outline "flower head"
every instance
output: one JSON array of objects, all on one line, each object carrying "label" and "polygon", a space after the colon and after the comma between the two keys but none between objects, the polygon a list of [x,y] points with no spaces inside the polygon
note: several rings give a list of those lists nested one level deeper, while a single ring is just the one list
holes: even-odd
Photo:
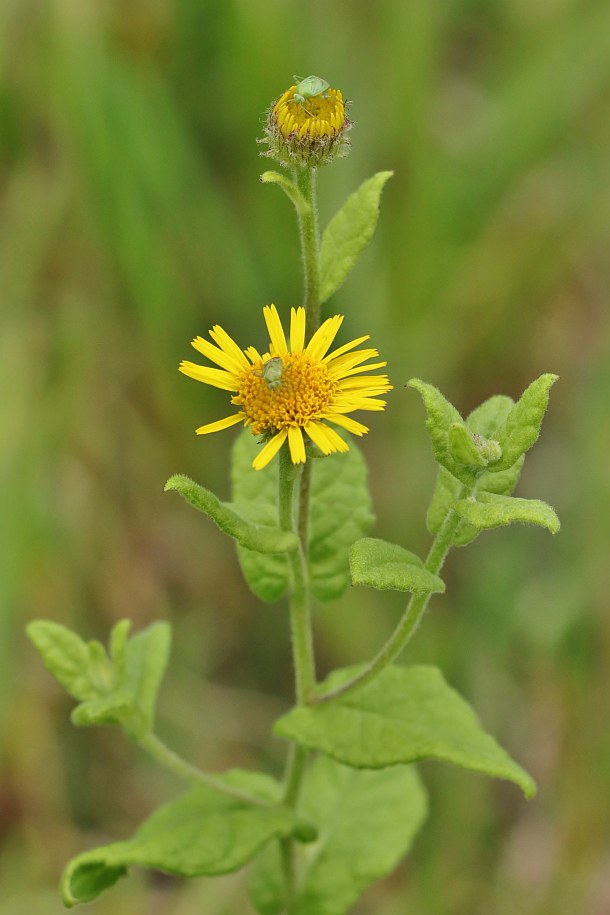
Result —
[{"label": "flower head", "polygon": [[351,145],[345,135],[352,125],[346,114],[346,107],[341,90],[331,88],[327,82],[315,76],[311,76],[294,84],[273,103],[269,111],[264,138],[260,141],[268,144],[268,150],[263,154],[273,158],[285,165],[315,167],[328,162],[338,156],[346,156]]},{"label": "flower head", "polygon": [[385,366],[387,362],[363,363],[379,355],[375,349],[354,349],[370,337],[363,336],[328,353],[344,318],[338,314],[325,321],[305,346],[305,308],[291,309],[290,340],[288,344],[276,307],[264,306],[263,312],[270,340],[269,351],[261,355],[253,346],[243,351],[221,327],[215,326],[209,332],[213,343],[197,336],[192,342],[193,347],[218,367],[209,367],[186,361],[180,363],[180,371],[197,380],[233,393],[231,401],[239,410],[224,418],[197,428],[197,434],[208,434],[241,423],[250,428],[254,435],[263,435],[265,443],[252,465],[257,471],[265,467],[287,440],[293,464],[306,461],[306,441],[311,440],[325,455],[349,450],[349,446],[336,430],[335,426],[359,436],[369,431],[367,427],[346,415],[357,410],[382,411],[387,403],[376,398],[392,389],[387,376],[364,374]]}]

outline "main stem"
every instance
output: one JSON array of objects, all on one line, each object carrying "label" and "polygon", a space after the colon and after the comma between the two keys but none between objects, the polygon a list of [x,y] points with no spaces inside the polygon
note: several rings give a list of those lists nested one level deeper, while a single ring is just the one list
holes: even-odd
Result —
[{"label": "main stem", "polygon": [[[294,168],[294,181],[309,206],[307,211],[297,208],[297,213],[304,278],[304,292],[303,303],[306,313],[306,341],[311,338],[320,325],[321,317],[319,247],[319,223],[317,193],[317,170],[313,168]],[[298,532],[306,556],[308,540],[310,491],[311,483],[311,462],[307,461],[302,470],[298,518]]]},{"label": "main stem", "polygon": [[[288,444],[280,450],[279,481],[279,526],[284,530],[298,533],[300,544],[299,549],[289,554],[291,568],[292,590],[290,605],[291,633],[297,706],[312,702],[316,687],[316,682],[307,562],[309,510],[311,477],[311,461],[307,461],[300,472],[298,467],[292,464]],[[295,169],[294,180],[309,206],[306,212],[297,208],[300,240],[304,274],[304,296],[303,303],[306,313],[306,340],[310,339],[320,325],[320,291],[318,214],[315,169]],[[291,744],[285,770],[283,803],[293,809],[297,804],[308,752],[297,744]],[[294,857],[294,839],[288,837],[280,840],[280,856],[285,888],[285,907],[287,915],[295,915],[297,902]],[[298,482],[298,510],[294,512]]]},{"label": "main stem", "polygon": [[306,336],[309,340],[320,325],[320,281],[319,258],[319,234],[317,192],[317,173],[315,168],[296,168],[294,174],[295,182],[301,193],[309,205],[307,211],[297,210],[304,275],[304,299],[303,304],[306,311]]},{"label": "main stem", "polygon": [[[353,691],[374,679],[384,668],[395,660],[403,650],[416,630],[425,612],[431,596],[430,592],[423,594],[413,594],[402,618],[388,640],[360,674],[336,689],[316,697],[314,701],[318,703],[328,702]],[[450,508],[432,544],[425,562],[425,568],[434,575],[440,572],[453,541],[453,536],[461,519],[454,510]],[[475,487],[464,485],[457,499],[466,499],[471,495]]]},{"label": "main stem", "polygon": [[[291,573],[290,623],[295,673],[296,693],[297,704],[302,705],[310,701],[315,687],[315,665],[314,661],[308,580],[304,546],[301,541],[298,549],[287,554]],[[295,509],[297,486],[300,476],[300,466],[292,463],[288,445],[284,444],[280,452],[279,459],[279,522],[281,530],[297,533],[297,522]]]}]

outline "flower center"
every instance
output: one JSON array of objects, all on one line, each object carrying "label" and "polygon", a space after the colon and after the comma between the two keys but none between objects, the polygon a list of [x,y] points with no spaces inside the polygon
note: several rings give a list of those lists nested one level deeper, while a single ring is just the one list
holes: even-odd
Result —
[{"label": "flower center", "polygon": [[263,362],[257,364],[240,376],[238,393],[230,401],[241,407],[247,418],[246,424],[251,426],[253,434],[258,435],[273,430],[281,430],[289,426],[302,426],[328,409],[336,389],[336,382],[330,378],[326,365],[314,361],[305,353],[287,354],[282,357],[282,372],[278,383],[271,387],[263,375]]},{"label": "flower center", "polygon": [[285,138],[295,134],[301,139],[309,138],[314,139],[325,137],[334,138],[345,127],[345,108],[341,91],[329,88],[326,92],[326,98],[322,95],[306,98],[304,102],[294,99],[294,87],[285,92],[278,100],[273,109],[279,130]]}]

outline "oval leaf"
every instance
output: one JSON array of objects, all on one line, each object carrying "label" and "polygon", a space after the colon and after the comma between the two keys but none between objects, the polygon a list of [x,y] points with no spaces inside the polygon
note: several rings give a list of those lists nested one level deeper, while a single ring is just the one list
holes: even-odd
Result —
[{"label": "oval leaf", "polygon": [[[300,807],[303,814],[319,827],[319,840],[303,850],[306,859],[297,890],[296,915],[343,915],[370,884],[392,872],[408,851],[425,817],[427,809],[426,794],[414,767],[400,766],[378,771],[357,770],[342,765],[326,757],[319,757],[306,774],[302,785]],[[256,862],[250,885],[251,896],[260,915],[277,915],[284,911],[282,874],[277,846],[268,846]]]},{"label": "oval leaf", "polygon": [[[350,451],[312,460],[311,504],[308,552],[308,565],[313,593],[321,602],[339,598],[350,583],[349,546],[368,530],[374,519],[368,487],[366,464],[358,448],[350,441]],[[266,523],[273,522],[277,515],[278,462],[274,462],[262,471],[254,471],[251,465],[258,448],[255,438],[247,431],[237,438],[233,449],[232,482],[235,507],[245,517],[255,516]],[[284,556],[262,555],[238,546],[240,564],[250,587],[263,601],[278,601],[288,590],[290,578],[287,560]]]},{"label": "oval leaf", "polygon": [[[139,865],[186,877],[222,874],[237,870],[255,855],[269,839],[290,834],[294,826],[294,815],[285,808],[277,806],[255,806],[202,785],[194,788],[177,800],[158,809],[141,827],[132,839],[103,846],[80,855],[68,864],[62,880],[62,890],[65,904],[69,907],[91,900],[125,874],[129,865]],[[277,798],[277,783],[262,774],[236,770],[221,777],[229,784],[268,800]]]},{"label": "oval leaf", "polygon": [[[495,777],[511,780],[529,797],[535,792],[534,782],[482,728],[472,709],[444,680],[439,669],[426,666],[408,668],[392,666],[382,671],[375,679],[359,689],[331,701],[313,706],[297,707],[276,722],[274,732],[313,750],[318,750],[348,765],[360,768],[376,768],[428,759],[438,759]],[[324,685],[324,692],[346,683],[363,668],[335,671]]]},{"label": "oval leaf", "polygon": [[542,421],[548,405],[550,389],[558,378],[555,374],[548,373],[541,376],[529,385],[521,397],[508,414],[505,421],[497,430],[496,437],[502,450],[502,458],[490,469],[491,472],[505,470],[513,466],[517,460],[531,448],[538,438]]},{"label": "oval leaf", "polygon": [[28,636],[39,652],[46,668],[60,683],[70,695],[81,701],[86,701],[97,697],[99,691],[89,677],[90,656],[86,643],[75,633],[63,625],[51,621],[37,620],[28,624],[26,631]]},{"label": "oval leaf", "polygon": [[379,212],[379,204],[381,193],[386,182],[393,175],[393,171],[383,171],[366,180],[346,201],[342,207],[328,224],[323,234],[320,252],[320,283],[322,303],[335,293],[343,283],[371,238],[376,228]]},{"label": "oval leaf", "polygon": [[232,506],[221,502],[215,494],[196,483],[184,475],[177,474],[171,477],[166,483],[164,491],[176,491],[195,508],[205,514],[224,532],[235,539],[244,547],[262,553],[282,553],[292,551],[298,547],[298,538],[292,533],[280,530],[276,524],[252,523],[233,510]]},{"label": "oval leaf", "polygon": [[486,493],[480,493],[478,497],[481,501],[461,500],[457,501],[454,506],[455,511],[470,525],[479,530],[484,530],[517,523],[535,524],[547,528],[553,535],[560,530],[560,522],[553,508],[543,501],[524,499]]},{"label": "oval leaf", "polygon": [[416,555],[397,545],[374,538],[362,538],[353,544],[350,553],[350,565],[353,584],[367,586],[382,590],[394,590],[418,593],[444,592],[445,586],[441,579],[424,568],[422,560]]},{"label": "oval leaf", "polygon": [[418,391],[423,399],[427,414],[426,426],[429,432],[434,456],[437,463],[448,470],[455,477],[465,483],[471,484],[476,473],[474,468],[465,466],[455,458],[451,446],[451,440],[452,429],[457,426],[462,427],[463,423],[461,416],[454,406],[447,400],[437,388],[414,377],[407,384]]}]

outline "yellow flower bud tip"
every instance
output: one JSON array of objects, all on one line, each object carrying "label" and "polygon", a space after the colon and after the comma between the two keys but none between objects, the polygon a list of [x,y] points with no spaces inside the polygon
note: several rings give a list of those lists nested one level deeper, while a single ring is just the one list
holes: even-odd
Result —
[{"label": "yellow flower bud tip", "polygon": [[346,114],[346,105],[341,90],[333,88],[324,80],[314,75],[297,82],[284,92],[272,105],[269,111],[264,136],[260,142],[266,143],[269,149],[262,154],[273,158],[284,165],[313,167],[330,162],[335,157],[348,155],[350,143],[345,135],[352,125]]}]

